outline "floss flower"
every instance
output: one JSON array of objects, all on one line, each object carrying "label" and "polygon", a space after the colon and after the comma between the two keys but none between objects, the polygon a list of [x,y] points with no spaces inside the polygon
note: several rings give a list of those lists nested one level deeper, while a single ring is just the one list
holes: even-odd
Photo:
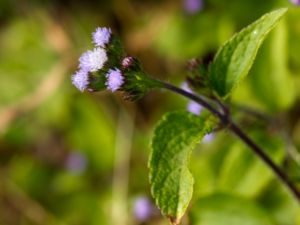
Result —
[{"label": "floss flower", "polygon": [[82,54],[82,55],[79,60],[79,65],[80,69],[81,69],[88,72],[95,72],[98,70],[102,69],[102,68],[108,59],[107,55],[105,50],[101,48],[95,48],[94,50],[90,51],[90,50]]},{"label": "floss flower", "polygon": [[184,8],[186,12],[190,14],[194,14],[201,10],[203,7],[203,0],[184,0]]},{"label": "floss flower", "polygon": [[125,57],[126,53],[123,48],[122,44],[118,38],[112,35],[110,28],[97,28],[95,32],[92,35],[92,41],[95,47],[95,49],[84,52],[79,59],[79,71],[72,76],[72,82],[81,92],[87,89],[90,91],[101,91],[105,89],[111,90],[113,92],[120,90],[124,92],[124,99],[136,100],[139,99],[152,89],[162,86],[162,83],[148,76],[142,68],[139,61],[132,57]]},{"label": "floss flower", "polygon": [[72,82],[74,86],[82,92],[86,89],[89,83],[89,81],[88,72],[83,70],[80,70],[78,71],[74,74],[72,76]]},{"label": "floss flower", "polygon": [[71,152],[67,157],[65,162],[65,166],[68,171],[75,174],[80,174],[84,172],[87,166],[87,160],[85,156],[82,153],[78,152]]},{"label": "floss flower", "polygon": [[140,197],[135,200],[134,205],[133,212],[134,210],[134,215],[139,221],[143,222],[149,219],[153,214],[154,209],[149,199],[145,197]]},{"label": "floss flower", "polygon": [[189,86],[187,82],[183,82],[181,85],[181,89],[185,90],[186,92],[193,93],[193,91]]},{"label": "floss flower", "polygon": [[215,137],[215,134],[213,133],[208,133],[210,134],[206,134],[203,138],[201,142],[204,143],[208,143],[212,142]]},{"label": "floss flower", "polygon": [[124,82],[124,78],[120,70],[116,68],[114,69],[110,69],[106,75],[107,80],[106,83],[107,88],[113,92],[114,92],[120,88]]},{"label": "floss flower", "polygon": [[291,3],[295,5],[298,5],[299,7],[300,3],[300,0],[290,0]]},{"label": "floss flower", "polygon": [[100,47],[104,47],[107,43],[108,45],[111,35],[111,29],[106,27],[100,28],[98,27],[94,33],[92,35],[93,42],[96,46]]},{"label": "floss flower", "polygon": [[[187,110],[192,113],[196,115],[199,115],[200,114],[202,110],[202,106],[197,103],[193,101],[190,101],[187,106]],[[181,88],[187,92],[194,94],[193,90],[190,88],[187,82],[183,82],[181,85]]]},{"label": "floss flower", "polygon": [[202,106],[197,103],[193,101],[190,101],[187,106],[187,110],[192,113],[196,115],[200,115],[200,114],[202,110]]}]

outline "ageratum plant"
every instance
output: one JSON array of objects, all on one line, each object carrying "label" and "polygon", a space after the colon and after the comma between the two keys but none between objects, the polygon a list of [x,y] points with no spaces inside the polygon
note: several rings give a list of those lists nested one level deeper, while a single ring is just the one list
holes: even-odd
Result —
[{"label": "ageratum plant", "polygon": [[194,179],[188,167],[191,154],[196,144],[216,128],[230,131],[248,146],[282,182],[300,203],[300,192],[284,171],[275,163],[267,153],[256,144],[233,120],[226,100],[245,78],[250,70],[259,48],[269,32],[273,29],[288,9],[279,9],[263,16],[236,34],[219,49],[211,63],[205,67],[201,65],[196,61],[192,62],[192,72],[183,87],[177,87],[169,83],[154,79],[146,73],[137,59],[127,55],[119,39],[113,35],[110,28],[97,28],[93,35],[93,41],[95,48],[84,53],[79,59],[79,69],[72,77],[73,84],[81,91],[100,91],[106,89],[113,92],[122,91],[126,99],[134,100],[139,99],[153,89],[165,89],[187,98],[191,101],[188,107],[190,112],[186,111],[171,112],[165,115],[156,127],[151,144],[151,152],[149,160],[149,175],[152,194],[157,206],[173,225],[179,224],[187,208],[192,197]]}]

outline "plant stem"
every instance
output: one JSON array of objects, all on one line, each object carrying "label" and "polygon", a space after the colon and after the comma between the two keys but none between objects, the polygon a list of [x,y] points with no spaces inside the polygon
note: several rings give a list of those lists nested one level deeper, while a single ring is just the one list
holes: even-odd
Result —
[{"label": "plant stem", "polygon": [[234,123],[232,121],[229,126],[229,129],[234,133],[245,143],[266,163],[273,171],[282,182],[287,186],[294,195],[299,202],[300,204],[300,192],[294,184],[280,167],[274,163],[270,157],[255,143]]},{"label": "plant stem", "polygon": [[[217,117],[219,118],[222,124],[230,130],[244,142],[261,160],[265,162],[265,163],[276,175],[286,186],[293,194],[300,204],[300,192],[296,186],[289,178],[287,174],[275,163],[273,161],[252,139],[245,133],[233,122],[228,114],[222,114],[212,106],[204,99],[201,97],[177,87],[169,83],[161,82],[164,88],[181,95],[194,101],[201,105],[207,109]],[[223,107],[227,107],[224,104]]]},{"label": "plant stem", "polygon": [[163,87],[174,92],[184,96],[198,103],[209,110],[211,112],[216,116],[219,118],[223,117],[223,115],[213,107],[201,97],[193,94],[175,86],[169,83],[167,83],[160,81],[163,85],[162,87]]}]

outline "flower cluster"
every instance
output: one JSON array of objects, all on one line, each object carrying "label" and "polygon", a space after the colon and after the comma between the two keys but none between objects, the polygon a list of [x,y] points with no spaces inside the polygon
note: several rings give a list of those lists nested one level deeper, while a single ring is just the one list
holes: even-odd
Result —
[{"label": "flower cluster", "polygon": [[93,72],[95,77],[97,72],[106,73],[105,77],[108,79],[105,83],[107,88],[108,89],[114,92],[120,88],[124,81],[123,75],[119,69],[108,68],[109,64],[109,54],[115,46],[113,43],[111,29],[109,28],[97,28],[95,32],[93,32],[92,37],[93,42],[95,46],[94,50],[89,50],[82,54],[79,59],[79,70],[72,75],[72,82],[74,86],[78,88],[82,92],[88,88],[89,88],[90,83]]},{"label": "flower cluster", "polygon": [[72,75],[72,84],[82,92],[85,90],[94,91],[99,91],[105,89],[109,90],[113,92],[119,90],[126,93],[125,97],[131,100],[135,100],[140,98],[146,94],[149,90],[158,86],[158,82],[148,76],[143,70],[138,60],[125,54],[122,44],[117,37],[113,36],[110,28],[97,28],[92,34],[92,42],[94,45],[94,50],[89,50],[82,54],[79,59],[79,70]]}]

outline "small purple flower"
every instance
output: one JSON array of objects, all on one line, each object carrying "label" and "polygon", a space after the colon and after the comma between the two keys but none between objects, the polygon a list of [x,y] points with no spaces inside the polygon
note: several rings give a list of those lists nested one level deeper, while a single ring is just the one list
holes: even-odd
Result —
[{"label": "small purple flower", "polygon": [[183,0],[184,2],[183,1],[185,11],[190,14],[194,14],[201,10],[203,7],[203,0]]},{"label": "small purple flower", "polygon": [[79,174],[83,172],[84,172],[85,168],[86,170],[87,162],[85,157],[82,153],[78,152],[73,152],[69,154],[66,160],[65,165],[66,169],[73,173]]},{"label": "small purple flower", "polygon": [[187,82],[183,82],[181,85],[181,89],[182,89],[188,92],[193,93],[193,92],[189,86]]},{"label": "small purple flower", "polygon": [[201,142],[204,143],[208,143],[212,142],[215,137],[215,134],[213,133],[208,133],[210,134],[206,134],[203,138]]},{"label": "small purple flower", "polygon": [[94,33],[92,33],[92,37],[94,44],[98,47],[105,47],[106,44],[108,44],[111,36],[111,29],[109,28],[104,27],[102,28],[98,27]]},{"label": "small purple flower", "polygon": [[124,82],[124,78],[120,70],[116,68],[114,69],[110,69],[106,75],[107,80],[106,83],[107,88],[113,92],[114,92],[120,88]]},{"label": "small purple flower", "polygon": [[135,200],[134,205],[133,212],[134,210],[134,215],[138,220],[142,222],[147,220],[148,219],[153,215],[153,207],[151,203],[148,198],[144,197],[140,197]]},{"label": "small purple flower", "polygon": [[72,78],[72,82],[74,86],[82,92],[86,89],[89,83],[89,79],[88,72],[83,70],[81,70],[77,71],[74,75],[73,73],[71,80]]},{"label": "small purple flower", "polygon": [[187,110],[192,113],[196,115],[199,115],[200,114],[202,110],[202,106],[197,103],[193,101],[190,101],[187,106]]},{"label": "small purple flower", "polygon": [[126,57],[122,60],[122,64],[123,68],[128,68],[130,65],[131,67],[131,65],[133,62],[133,58],[129,56],[127,57]]},{"label": "small purple flower", "polygon": [[290,0],[291,3],[296,5],[300,5],[300,0]]},{"label": "small purple flower", "polygon": [[108,60],[107,55],[105,50],[101,48],[95,48],[94,50],[90,50],[82,54],[82,55],[79,59],[79,66],[82,70],[90,72],[94,72],[101,69],[104,65],[107,60]]}]

